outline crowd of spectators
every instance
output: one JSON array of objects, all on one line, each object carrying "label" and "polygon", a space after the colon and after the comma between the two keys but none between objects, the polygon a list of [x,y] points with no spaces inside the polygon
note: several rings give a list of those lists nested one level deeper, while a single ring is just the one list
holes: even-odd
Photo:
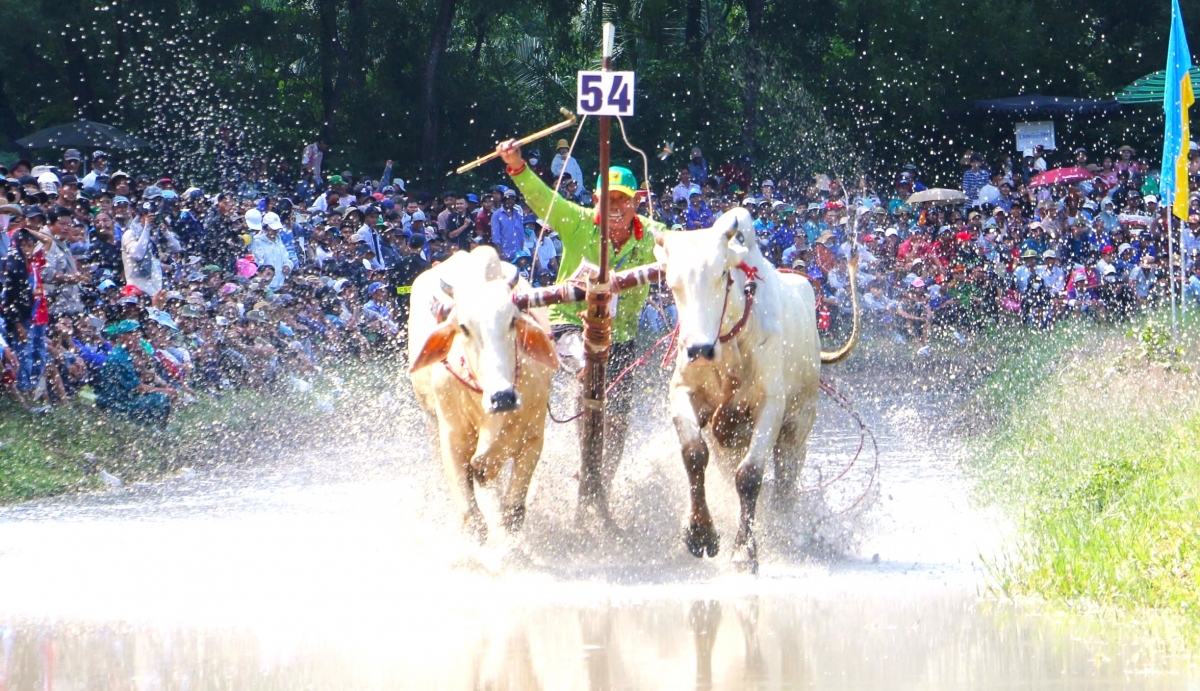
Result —
[{"label": "crowd of spectators", "polygon": [[[111,169],[108,153],[67,150],[57,164],[2,166],[0,215],[0,363],[0,391],[33,412],[85,402],[147,424],[164,425],[174,408],[192,398],[244,387],[260,389],[304,381],[329,361],[401,346],[411,285],[419,273],[455,252],[490,243],[534,285],[555,282],[562,248],[552,228],[544,228],[513,188],[499,185],[474,192],[411,192],[387,162],[380,178],[322,171],[325,147],[310,145],[295,172],[284,162],[270,170],[260,160],[239,175],[226,161],[221,192]],[[1163,301],[1172,275],[1185,299],[1200,307],[1200,214],[1189,217],[1180,261],[1167,268],[1166,214],[1155,198],[1155,175],[1128,147],[1092,166],[1081,149],[1059,164],[1083,167],[1095,175],[1069,184],[1039,187],[1030,183],[1054,156],[1040,151],[1018,162],[1006,157],[989,166],[974,152],[963,158],[965,202],[909,204],[909,195],[925,188],[912,165],[879,187],[865,177],[852,184],[824,174],[802,183],[763,181],[753,184],[745,160],[712,168],[696,148],[676,180],[641,198],[641,209],[680,231],[710,226],[715,216],[740,203],[754,215],[761,248],[776,265],[807,274],[819,292],[819,328],[834,329],[849,315],[847,259],[855,236],[859,244],[862,300],[870,328],[898,341],[915,342],[923,354],[939,332],[958,340],[1005,318],[1038,326],[1074,316],[1112,320]],[[562,181],[561,196],[590,205],[589,178],[562,140],[549,160],[532,150],[527,162],[546,182]],[[646,329],[666,329],[672,320],[669,291],[653,291],[644,312]]]},{"label": "crowd of spectators", "polygon": [[[910,202],[914,193],[927,191],[917,168],[910,163],[880,185],[865,176],[851,184],[823,174],[799,184],[765,179],[751,189],[746,168],[733,164],[710,174],[698,149],[676,183],[660,197],[660,212],[675,229],[700,228],[735,204],[742,204],[754,215],[760,249],[778,266],[806,273],[818,292],[818,324],[824,329],[847,323],[851,308],[847,262],[853,237],[857,238],[860,260],[859,284],[868,330],[903,343],[913,342],[925,356],[934,337],[965,343],[972,333],[996,324],[1020,323],[1043,329],[1061,319],[1117,320],[1169,302],[1172,292],[1190,309],[1200,309],[1200,192],[1190,194],[1188,219],[1168,221],[1168,210],[1158,201],[1157,170],[1130,146],[1092,162],[1086,149],[1052,153],[1039,147],[1026,156],[1001,156],[988,163],[978,152],[965,152],[960,190],[938,190],[943,201]],[[1193,178],[1200,173],[1200,147],[1191,143],[1190,169]]]}]

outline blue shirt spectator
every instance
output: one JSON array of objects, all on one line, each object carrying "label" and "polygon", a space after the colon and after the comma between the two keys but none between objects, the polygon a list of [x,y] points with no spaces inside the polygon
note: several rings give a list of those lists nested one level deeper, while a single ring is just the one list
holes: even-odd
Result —
[{"label": "blue shirt spectator", "polygon": [[510,191],[505,193],[503,206],[494,212],[491,219],[492,238],[498,247],[503,259],[507,261],[512,261],[517,253],[524,248],[525,236],[523,218],[523,213],[515,207],[516,195]]}]

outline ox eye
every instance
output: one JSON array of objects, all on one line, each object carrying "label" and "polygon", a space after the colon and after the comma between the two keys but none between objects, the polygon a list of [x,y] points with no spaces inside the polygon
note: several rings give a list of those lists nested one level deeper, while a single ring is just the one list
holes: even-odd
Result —
[{"label": "ox eye", "polygon": [[464,336],[468,337],[469,338],[470,337],[470,333],[468,329],[465,325],[460,325],[460,330]]},{"label": "ox eye", "polygon": [[518,317],[514,317],[511,321],[510,324],[510,328],[515,329],[517,325],[518,321]]}]

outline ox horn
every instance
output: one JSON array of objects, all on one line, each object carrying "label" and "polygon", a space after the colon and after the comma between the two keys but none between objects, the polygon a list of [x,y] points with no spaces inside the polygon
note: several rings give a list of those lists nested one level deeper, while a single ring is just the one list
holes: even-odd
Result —
[{"label": "ox horn", "polygon": [[455,297],[454,296],[454,290],[453,286],[447,283],[444,279],[440,279],[440,287],[442,291],[451,298]]}]

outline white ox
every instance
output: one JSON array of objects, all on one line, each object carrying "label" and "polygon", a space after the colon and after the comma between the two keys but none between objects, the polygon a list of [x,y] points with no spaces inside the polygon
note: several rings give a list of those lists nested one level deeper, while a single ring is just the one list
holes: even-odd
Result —
[{"label": "white ox", "polygon": [[409,322],[410,374],[417,399],[436,423],[444,468],[462,517],[464,528],[482,543],[487,537],[487,523],[475,500],[474,485],[493,481],[507,462],[513,464],[511,481],[502,498],[502,524],[507,530],[518,531],[524,519],[527,490],[541,453],[551,378],[559,363],[544,311],[534,317],[517,309],[511,298],[518,284],[516,267],[501,261],[492,247],[480,247],[469,253],[459,252],[443,263],[421,274],[413,284]]},{"label": "white ox", "polygon": [[[736,461],[733,475],[741,506],[736,548],[744,546],[751,571],[757,571],[757,551],[753,528],[757,501],[767,460],[773,460],[776,481],[775,498],[785,501],[795,496],[799,474],[805,460],[807,438],[815,422],[821,364],[836,362],[850,354],[858,337],[858,302],[854,292],[854,327],[848,343],[836,353],[821,353],[813,287],[805,276],[778,272],[759,252],[750,213],[738,207],[720,216],[711,229],[661,234],[656,238],[655,256],[665,265],[665,278],[675,297],[679,321],[679,352],[669,391],[670,407],[690,485],[691,511],[683,540],[695,556],[716,556],[720,542],[705,499],[705,473],[710,455],[704,434],[724,452],[718,456]],[[857,257],[851,259],[851,285],[855,280]]]}]

